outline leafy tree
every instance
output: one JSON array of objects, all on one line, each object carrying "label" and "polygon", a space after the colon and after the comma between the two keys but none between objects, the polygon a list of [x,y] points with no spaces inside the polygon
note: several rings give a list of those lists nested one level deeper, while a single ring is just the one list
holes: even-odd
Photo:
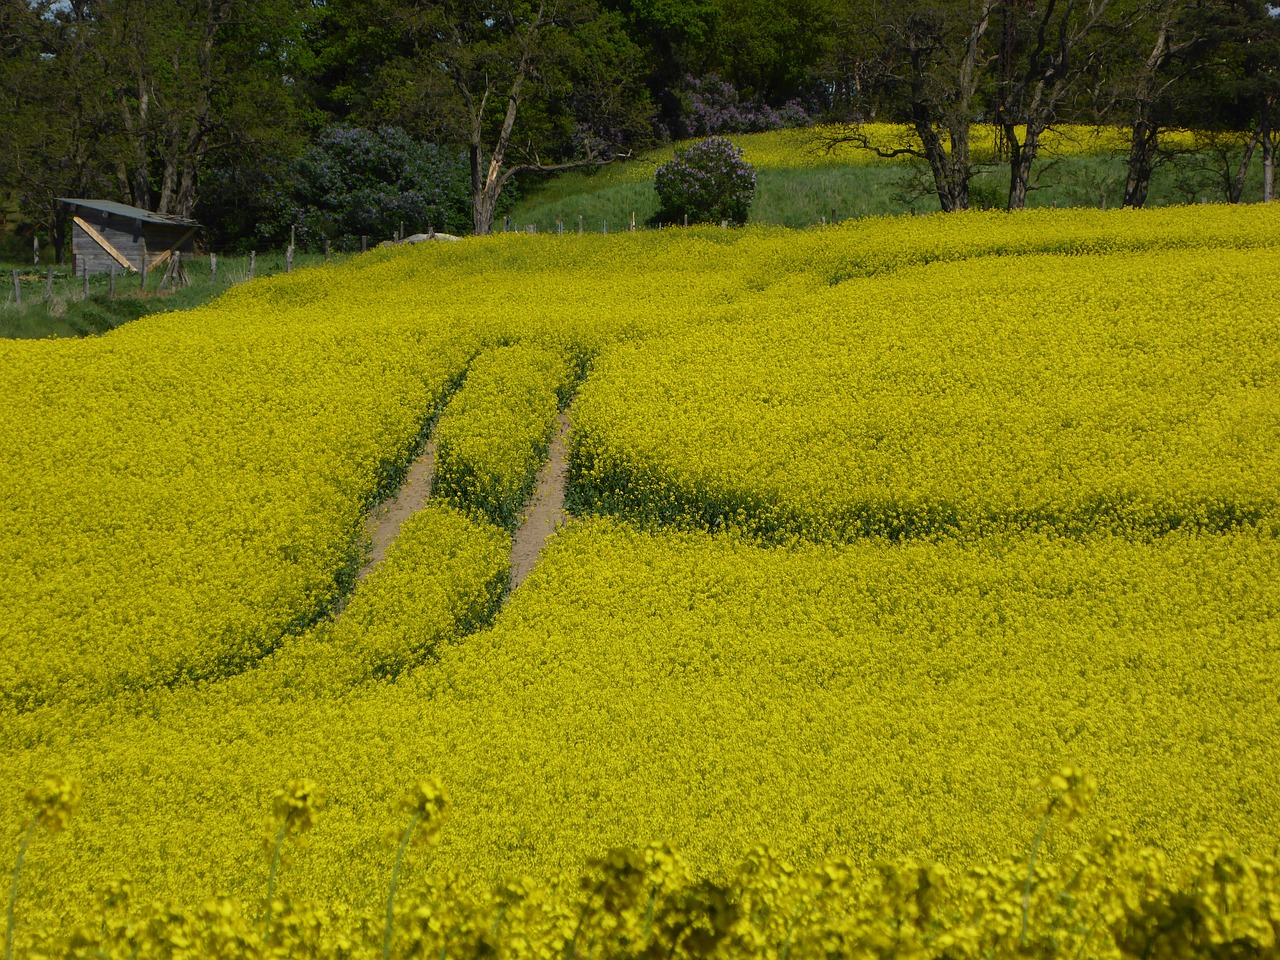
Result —
[{"label": "leafy tree", "polygon": [[397,128],[383,128],[373,131],[342,125],[327,128],[293,165],[289,185],[293,197],[296,223],[301,227],[301,240],[314,243],[327,237],[351,245],[361,236],[387,237],[403,223],[423,232],[429,227],[445,232],[462,233],[469,225],[469,172],[463,152],[416,141]]},{"label": "leafy tree", "polygon": [[840,4],[834,0],[715,0],[718,11],[712,32],[710,58],[702,72],[714,71],[731,83],[747,97],[778,107],[793,100],[805,101],[814,93],[814,68],[822,58],[834,30]]},{"label": "leafy tree", "polygon": [[650,97],[657,109],[657,123],[663,132],[675,131],[686,109],[680,95],[683,79],[690,74],[703,75],[708,69],[712,37],[721,12],[715,0],[601,0],[602,8],[620,15],[625,32],[640,49],[646,75],[645,80]]},{"label": "leafy tree", "polygon": [[52,239],[56,258],[61,262],[65,246],[66,216],[56,201],[59,196],[91,194],[109,185],[109,155],[103,148],[112,129],[102,91],[101,63],[94,47],[93,25],[82,6],[47,1],[0,6],[0,157],[0,189],[16,197],[23,213]]},{"label": "leafy tree", "polygon": [[20,197],[24,211],[52,232],[59,255],[64,247],[65,223],[55,197],[69,195],[111,196],[148,209],[190,216],[195,206],[203,174],[212,162],[297,152],[297,122],[289,77],[305,68],[302,38],[305,4],[297,0],[42,0],[3,5],[3,34],[10,38],[0,71],[0,147],[11,161],[3,175]]},{"label": "leafy tree", "polygon": [[518,175],[607,164],[649,136],[652,107],[641,82],[642,54],[626,35],[618,14],[602,12],[593,0],[445,0],[423,5],[397,0],[338,0],[329,17],[323,63],[356,65],[359,79],[334,77],[351,116],[371,122],[396,124],[425,139],[465,147],[470,161],[473,230],[480,235],[490,231],[502,193]]}]

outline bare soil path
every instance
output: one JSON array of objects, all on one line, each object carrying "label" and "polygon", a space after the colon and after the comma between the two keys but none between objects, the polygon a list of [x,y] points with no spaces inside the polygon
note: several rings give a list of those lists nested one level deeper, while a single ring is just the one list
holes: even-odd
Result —
[{"label": "bare soil path", "polygon": [[[534,493],[513,539],[510,591],[514,591],[533,568],[547,542],[566,517],[564,506],[567,482],[567,436],[569,424],[567,414],[562,412],[558,417],[556,432],[549,446],[547,459],[539,470]],[[404,522],[425,506],[430,497],[434,475],[436,447],[434,436],[410,466],[403,482],[396,495],[375,507],[366,518],[365,527],[372,542],[371,554],[357,574],[357,579],[363,579],[382,561]]]},{"label": "bare soil path", "polygon": [[388,499],[373,509],[366,518],[365,527],[372,540],[371,554],[357,574],[357,579],[363,579],[385,556],[388,548],[398,534],[402,524],[425,505],[430,496],[433,481],[436,447],[434,435],[427,443],[419,456],[412,463],[395,497]]},{"label": "bare soil path", "polygon": [[521,524],[515,534],[513,543],[510,591],[516,590],[535,565],[544,547],[566,515],[564,509],[567,481],[567,437],[569,425],[567,413],[560,412],[556,432],[549,447],[547,459],[538,472],[535,491]]}]

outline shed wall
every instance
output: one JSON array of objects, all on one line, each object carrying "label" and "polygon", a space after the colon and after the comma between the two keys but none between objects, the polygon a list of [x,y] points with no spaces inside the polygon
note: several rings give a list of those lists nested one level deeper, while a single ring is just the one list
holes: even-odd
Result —
[{"label": "shed wall", "polygon": [[[81,209],[75,214],[91,226],[137,269],[141,269],[144,248],[148,259],[154,260],[157,255],[170,248],[185,236],[191,228],[187,227],[143,223],[129,218]],[[109,273],[114,265],[117,271],[125,270],[119,263],[77,224],[73,224],[72,239],[73,267],[77,275],[82,275],[87,268],[90,274]],[[195,254],[197,234],[193,234],[178,247],[184,255]]]}]

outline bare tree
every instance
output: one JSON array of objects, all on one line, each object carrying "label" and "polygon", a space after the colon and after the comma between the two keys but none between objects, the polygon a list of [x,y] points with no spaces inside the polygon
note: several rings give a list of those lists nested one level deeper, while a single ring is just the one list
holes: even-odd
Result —
[{"label": "bare tree", "polygon": [[1121,5],[1110,0],[1001,0],[1001,28],[1000,75],[997,91],[995,117],[1010,169],[1009,210],[1024,208],[1043,134],[1059,117],[1059,111],[1081,88],[1081,81],[1097,70],[1110,48],[1108,43],[1090,43],[1106,26],[1108,40],[1124,35],[1123,27],[1111,13]]},{"label": "bare tree", "polygon": [[883,80],[903,103],[914,137],[911,141],[890,145],[877,142],[857,124],[819,138],[830,149],[843,143],[874,152],[883,158],[916,157],[928,163],[942,211],[950,212],[968,209],[970,180],[978,173],[971,153],[971,132],[986,60],[983,44],[997,0],[974,0],[948,5],[895,4],[876,26],[876,34],[881,38],[880,61]]},{"label": "bare tree", "polygon": [[1123,206],[1136,208],[1143,207],[1148,196],[1152,174],[1161,157],[1160,136],[1165,118],[1172,113],[1169,98],[1175,87],[1192,74],[1192,68],[1184,63],[1188,55],[1206,45],[1206,36],[1188,22],[1186,5],[1180,0],[1156,0],[1149,9],[1150,18],[1146,35],[1150,44],[1147,55],[1136,64],[1136,69],[1121,77],[1121,100],[1128,102],[1130,126],[1130,148]]}]

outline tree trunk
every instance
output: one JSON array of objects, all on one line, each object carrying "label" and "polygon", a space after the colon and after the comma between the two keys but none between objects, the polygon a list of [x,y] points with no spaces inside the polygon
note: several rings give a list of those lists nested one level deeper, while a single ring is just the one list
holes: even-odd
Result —
[{"label": "tree trunk", "polygon": [[1246,145],[1244,153],[1238,166],[1236,172],[1229,185],[1228,200],[1231,204],[1239,204],[1241,201],[1248,169],[1251,163],[1252,157],[1258,143],[1258,136],[1256,131]]},{"label": "tree trunk", "polygon": [[1124,207],[1139,208],[1144,206],[1148,196],[1151,176],[1158,147],[1159,125],[1145,118],[1146,109],[1140,105],[1136,110],[1132,131],[1131,144],[1127,178],[1123,202]]},{"label": "tree trunk", "polygon": [[1168,39],[1169,26],[1167,22],[1161,22],[1154,45],[1144,64],[1142,73],[1139,75],[1134,100],[1130,156],[1123,205],[1127,207],[1140,208],[1146,203],[1159,140],[1159,124],[1153,120],[1153,93],[1156,77],[1165,65],[1170,55]]},{"label": "tree trunk", "polygon": [[171,209],[177,184],[177,166],[175,158],[169,157],[163,161],[163,172],[159,197],[156,212],[166,214],[173,212]]},{"label": "tree trunk", "polygon": [[496,213],[497,192],[492,190],[487,182],[482,182],[479,189],[473,194],[473,228],[476,236],[484,236],[490,234]]},{"label": "tree trunk", "polygon": [[127,165],[127,178],[131,204],[147,210],[152,209],[152,197],[150,187],[147,141],[150,110],[149,91],[145,79],[138,77],[137,86],[138,101],[136,118],[126,98],[123,94],[118,99],[128,146]]},{"label": "tree trunk", "polygon": [[1030,178],[1038,152],[1039,138],[1043,129],[1034,120],[1027,123],[1024,137],[1019,141],[1015,123],[1003,122],[1003,130],[1010,152],[1010,184],[1008,207],[1010,211],[1024,209],[1030,188]]},{"label": "tree trunk", "polygon": [[968,175],[961,175],[957,183],[953,158],[949,156],[940,136],[931,123],[918,119],[915,125],[916,132],[921,139],[924,154],[933,176],[936,191],[942,211],[948,213],[967,209]]},{"label": "tree trunk", "polygon": [[55,264],[62,265],[65,261],[66,238],[67,232],[67,218],[66,207],[59,203],[56,206],[52,222],[53,241],[55,249]]},{"label": "tree trunk", "polygon": [[1274,198],[1274,165],[1275,139],[1271,121],[1271,114],[1273,103],[1273,97],[1269,95],[1265,98],[1260,123],[1261,141],[1263,152],[1263,202],[1271,202]]},{"label": "tree trunk", "polygon": [[[921,51],[914,51],[912,56],[913,78],[912,104],[913,124],[932,174],[941,210],[948,213],[968,210],[970,180],[972,176],[970,141],[972,103],[977,89],[980,46],[988,27],[995,0],[984,0],[977,18],[967,33],[964,53],[960,61],[954,101],[940,105],[930,95],[925,66]],[[943,141],[939,127],[944,127],[950,143],[950,149]]]}]

